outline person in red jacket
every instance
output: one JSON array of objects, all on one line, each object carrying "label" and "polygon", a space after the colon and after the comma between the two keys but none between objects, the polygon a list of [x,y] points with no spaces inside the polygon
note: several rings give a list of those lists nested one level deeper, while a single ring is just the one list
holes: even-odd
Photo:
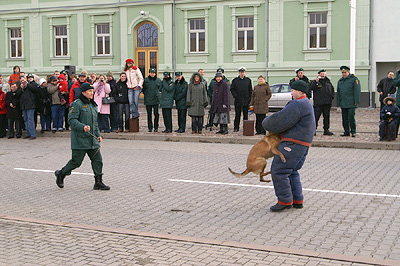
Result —
[{"label": "person in red jacket", "polygon": [[69,101],[67,94],[68,92],[68,83],[65,79],[65,78],[64,74],[60,74],[58,78],[58,87],[61,95],[60,96],[61,101],[61,105],[65,105],[66,102]]},{"label": "person in red jacket", "polygon": [[6,136],[7,120],[6,116],[7,112],[5,97],[5,93],[2,90],[2,88],[0,88],[0,138],[4,138]]},{"label": "person in red jacket", "polygon": [[13,71],[13,73],[9,78],[8,82],[10,86],[14,83],[18,81],[19,80],[20,72],[20,67],[18,66],[14,66]]},{"label": "person in red jacket", "polygon": [[77,82],[73,84],[70,90],[69,97],[69,102],[70,104],[75,100],[79,98],[80,92],[80,86],[84,83],[88,83],[86,79],[86,78],[85,74],[79,74],[79,77]]}]

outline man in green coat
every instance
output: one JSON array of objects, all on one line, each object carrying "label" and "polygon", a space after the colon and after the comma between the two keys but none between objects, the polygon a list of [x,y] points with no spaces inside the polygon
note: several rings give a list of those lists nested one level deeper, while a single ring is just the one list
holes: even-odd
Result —
[{"label": "man in green coat", "polygon": [[337,104],[342,110],[342,124],[344,129],[344,133],[339,136],[345,137],[348,136],[356,137],[356,131],[355,110],[360,102],[361,88],[359,79],[353,74],[350,74],[350,68],[346,66],[342,66],[340,69],[342,73],[342,78],[338,81],[337,90]]},{"label": "man in green coat", "polygon": [[93,86],[88,83],[84,83],[80,88],[81,94],[78,99],[73,102],[70,107],[68,119],[71,129],[71,139],[72,159],[60,170],[55,171],[56,179],[56,183],[59,188],[63,188],[65,176],[70,175],[72,170],[76,169],[81,165],[86,154],[89,156],[94,174],[95,179],[94,190],[107,190],[111,189],[102,182],[102,170],[103,166],[102,157],[100,151],[100,143],[102,140],[98,126],[97,119],[98,109],[97,104],[93,101],[94,93]]},{"label": "man in green coat", "polygon": [[188,84],[182,75],[182,72],[175,72],[176,79],[174,84],[175,94],[174,96],[176,107],[178,114],[178,125],[179,129],[174,132],[181,133],[185,132],[186,126],[187,107],[186,104],[187,92]]},{"label": "man in green coat", "polygon": [[148,77],[144,79],[143,87],[142,91],[144,95],[144,104],[146,107],[147,114],[148,130],[151,133],[153,129],[152,114],[152,110],[154,113],[154,132],[158,132],[159,118],[159,114],[158,109],[160,101],[161,89],[161,85],[162,81],[157,77],[156,72],[157,72],[155,68],[150,68],[149,73],[150,73]]},{"label": "man in green coat", "polygon": [[160,106],[162,109],[163,118],[165,127],[165,130],[161,133],[172,133],[172,111],[174,96],[175,90],[173,84],[174,84],[170,75],[170,72],[165,71],[167,72],[164,72],[164,77],[161,86],[161,91]]}]

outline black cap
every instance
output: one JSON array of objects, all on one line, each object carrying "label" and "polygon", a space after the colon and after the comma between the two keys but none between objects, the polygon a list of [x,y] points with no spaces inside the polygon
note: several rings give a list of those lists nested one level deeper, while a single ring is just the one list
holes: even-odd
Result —
[{"label": "black cap", "polygon": [[86,75],[82,73],[81,74],[80,73],[78,77],[86,77]]},{"label": "black cap", "polygon": [[170,76],[170,72],[166,71],[162,73],[164,74],[162,75],[166,76]]},{"label": "black cap", "polygon": [[182,72],[175,72],[175,76],[182,76]]},{"label": "black cap", "polygon": [[346,66],[341,66],[340,69],[342,72],[350,71],[350,68]]},{"label": "black cap", "polygon": [[292,89],[296,90],[301,91],[307,94],[309,89],[308,85],[305,81],[301,80],[299,80],[294,82],[293,82],[291,86]]},{"label": "black cap", "polygon": [[91,84],[87,83],[83,83],[80,87],[80,91],[83,92],[94,88],[93,87]]},{"label": "black cap", "polygon": [[28,78],[26,79],[30,78],[34,78],[33,74],[32,73],[28,73],[26,77]]},{"label": "black cap", "polygon": [[219,72],[224,73],[224,69],[222,68],[218,68],[216,72]]},{"label": "black cap", "polygon": [[150,68],[149,71],[151,73],[157,73],[157,72],[156,68]]},{"label": "black cap", "polygon": [[222,72],[217,72],[215,76],[215,78],[218,77],[223,77]]},{"label": "black cap", "polygon": [[318,71],[318,75],[319,74],[322,72],[326,72],[326,70],[324,69],[322,69]]},{"label": "black cap", "polygon": [[305,71],[304,70],[303,68],[300,68],[295,71],[296,73],[296,74],[301,71]]}]

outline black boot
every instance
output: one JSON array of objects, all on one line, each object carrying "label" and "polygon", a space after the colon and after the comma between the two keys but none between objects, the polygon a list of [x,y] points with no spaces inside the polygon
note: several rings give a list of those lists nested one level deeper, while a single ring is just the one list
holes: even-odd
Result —
[{"label": "black boot", "polygon": [[95,183],[93,189],[96,190],[110,190],[110,187],[105,185],[102,181],[102,177],[101,175],[96,177],[95,178]]},{"label": "black boot", "polygon": [[292,208],[292,205],[282,205],[278,203],[275,205],[270,207],[270,210],[273,212],[278,212],[283,211],[283,210]]},{"label": "black boot", "polygon": [[220,126],[223,126],[223,132],[221,134],[225,135],[228,134],[228,127],[226,124]]},{"label": "black boot", "polygon": [[328,130],[324,130],[323,136],[324,135],[326,135],[331,136],[335,134],[333,133]]},{"label": "black boot", "polygon": [[220,129],[217,133],[216,131],[216,134],[222,134],[224,132],[224,128],[222,124],[220,124]]},{"label": "black boot", "polygon": [[65,176],[66,175],[62,174],[61,170],[56,170],[55,173],[56,179],[56,183],[59,188],[63,188],[64,187],[64,183],[63,183]]}]

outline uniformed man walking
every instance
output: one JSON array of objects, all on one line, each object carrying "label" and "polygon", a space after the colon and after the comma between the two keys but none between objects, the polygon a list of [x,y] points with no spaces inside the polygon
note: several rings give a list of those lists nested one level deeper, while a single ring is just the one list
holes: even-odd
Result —
[{"label": "uniformed man walking", "polygon": [[78,99],[73,102],[70,107],[68,119],[71,129],[71,139],[72,159],[60,170],[55,171],[56,179],[56,183],[59,188],[63,188],[65,176],[70,175],[72,171],[80,166],[86,154],[89,156],[94,174],[95,179],[94,190],[107,190],[111,189],[102,182],[102,170],[103,166],[102,157],[100,151],[100,143],[102,140],[98,126],[97,117],[98,110],[97,105],[94,101],[94,93],[93,86],[88,83],[83,83],[80,88],[81,94]]},{"label": "uniformed man walking", "polygon": [[340,69],[342,73],[342,78],[338,81],[337,90],[337,104],[342,110],[342,124],[344,129],[344,133],[339,136],[345,137],[349,136],[356,137],[356,132],[355,109],[357,108],[360,101],[361,90],[360,83],[358,79],[354,74],[350,74],[350,68],[346,66],[342,66]]}]

